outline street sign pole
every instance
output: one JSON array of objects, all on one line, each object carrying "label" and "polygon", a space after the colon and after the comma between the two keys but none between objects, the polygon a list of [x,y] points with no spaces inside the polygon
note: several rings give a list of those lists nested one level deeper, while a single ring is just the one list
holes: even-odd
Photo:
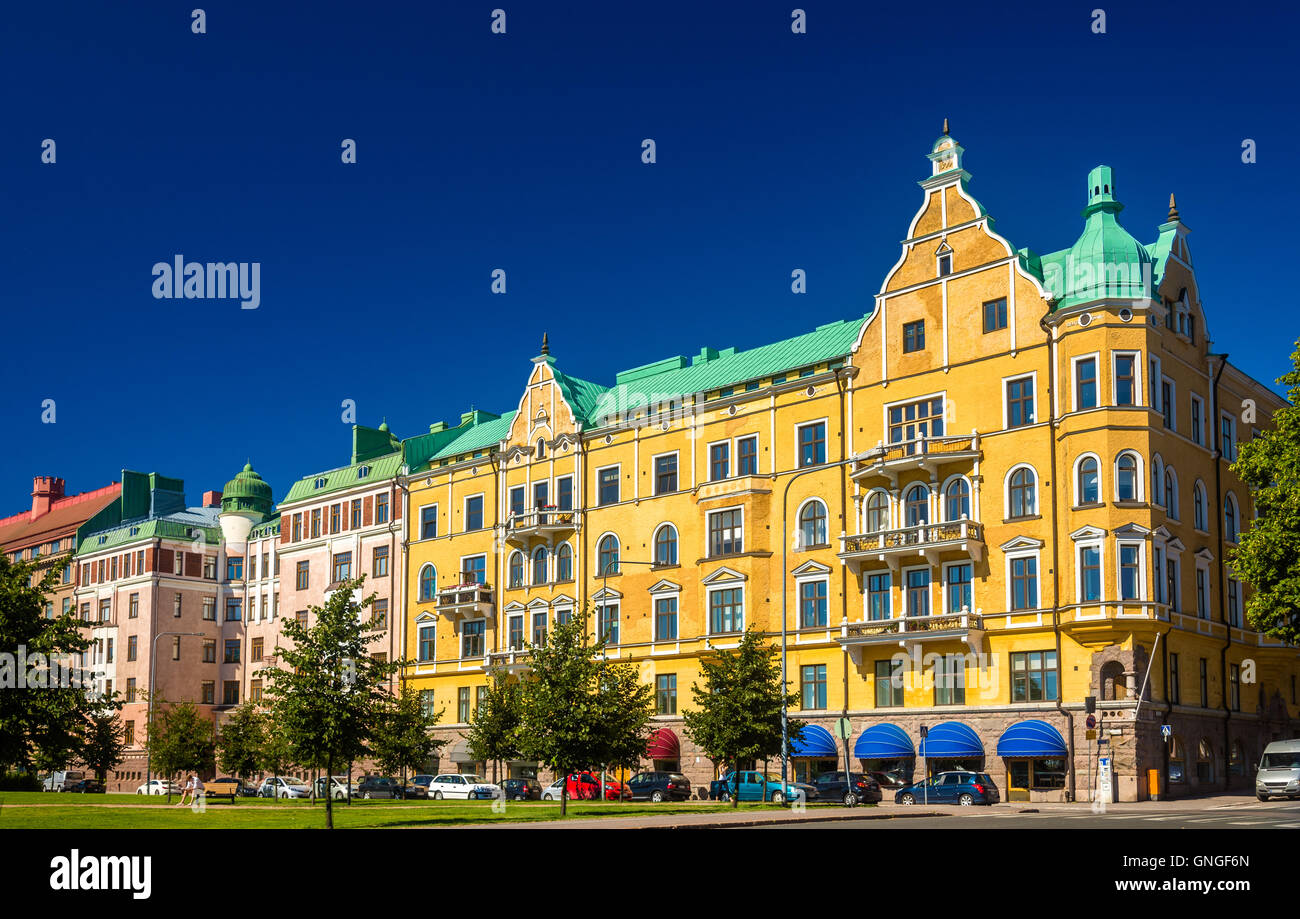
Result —
[{"label": "street sign pole", "polygon": [[[923,754],[925,768],[923,778],[923,798],[925,806],[928,806],[928,798],[929,758],[928,754]],[[921,725],[919,731],[923,746],[928,733],[928,726]]]},{"label": "street sign pole", "polygon": [[852,795],[852,806],[856,806],[857,802],[856,794],[853,793],[852,788],[850,768],[850,756],[849,741],[851,734],[851,723],[847,717],[843,717],[837,721],[837,733],[844,742],[845,752],[844,758],[845,770],[846,795]]}]

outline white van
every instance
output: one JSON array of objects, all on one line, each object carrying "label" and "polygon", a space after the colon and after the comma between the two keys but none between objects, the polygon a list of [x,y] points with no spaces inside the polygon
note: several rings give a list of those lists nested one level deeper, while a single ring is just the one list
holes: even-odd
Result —
[{"label": "white van", "polygon": [[1270,743],[1265,749],[1256,775],[1256,792],[1259,800],[1264,801],[1273,796],[1300,797],[1300,738]]}]

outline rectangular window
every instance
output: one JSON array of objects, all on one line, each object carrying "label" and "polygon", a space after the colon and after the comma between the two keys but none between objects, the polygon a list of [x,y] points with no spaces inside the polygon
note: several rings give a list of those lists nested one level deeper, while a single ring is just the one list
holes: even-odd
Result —
[{"label": "rectangular window", "polygon": [[107,640],[106,651],[106,663],[113,663],[114,659],[114,639],[110,636]]},{"label": "rectangular window", "polygon": [[655,457],[654,462],[655,494],[662,495],[677,491],[678,479],[678,458],[676,453]]},{"label": "rectangular window", "polygon": [[1229,624],[1233,627],[1241,628],[1240,587],[1239,581],[1235,579],[1227,579],[1227,603]]},{"label": "rectangular window", "polygon": [[1037,558],[1033,556],[1022,556],[1010,558],[1011,578],[1011,610],[1025,610],[1038,608],[1037,571]]},{"label": "rectangular window", "polygon": [[250,679],[250,690],[249,697],[250,701],[256,702],[261,701],[263,692],[263,681],[260,679]]},{"label": "rectangular window", "polygon": [[941,437],[944,432],[944,400],[939,396],[905,404],[889,406],[888,412],[889,444],[906,444],[906,451],[909,455],[917,451],[917,442],[933,437]]},{"label": "rectangular window", "polygon": [[384,598],[373,600],[371,608],[372,615],[371,626],[374,630],[384,630],[388,628],[389,599]]},{"label": "rectangular window", "polygon": [[597,630],[596,634],[597,640],[605,640],[614,645],[619,644],[619,603],[602,603],[596,608],[597,620]]},{"label": "rectangular window", "polygon": [[909,570],[905,574],[905,597],[907,616],[928,616],[930,612],[930,600],[929,593],[931,574],[929,568]]},{"label": "rectangular window", "polygon": [[826,665],[809,665],[801,667],[802,709],[808,710],[823,710],[827,708]]},{"label": "rectangular window", "polygon": [[484,652],[485,620],[478,620],[465,622],[462,627],[462,658],[475,658],[482,657]]},{"label": "rectangular window", "polygon": [[1135,544],[1121,544],[1119,548],[1120,556],[1120,600],[1140,600],[1142,596],[1142,586],[1140,572],[1140,546]]},{"label": "rectangular window", "polygon": [[230,706],[239,704],[239,681],[223,681],[223,705]]},{"label": "rectangular window", "polygon": [[336,503],[330,507],[330,533],[337,533],[341,531],[341,505]]},{"label": "rectangular window", "polygon": [[301,591],[308,589],[309,573],[309,561],[299,561],[296,566],[296,589]]},{"label": "rectangular window", "polygon": [[387,524],[389,517],[389,496],[386,492],[377,495],[375,498],[375,518],[377,524]]},{"label": "rectangular window", "polygon": [[1172,381],[1164,378],[1161,382],[1161,409],[1165,429],[1175,430],[1175,411]]},{"label": "rectangular window", "polygon": [[1012,702],[1055,701],[1058,697],[1058,677],[1056,652],[1052,650],[1036,652],[1019,652],[1011,654],[1012,674]]},{"label": "rectangular window", "polygon": [[710,481],[719,481],[728,478],[730,474],[730,445],[727,441],[709,446],[709,475]]},{"label": "rectangular window", "polygon": [[744,630],[743,617],[743,588],[713,590],[709,595],[710,623],[710,633],[740,632]]},{"label": "rectangular window", "polygon": [[260,637],[255,637],[250,640],[250,658],[252,662],[260,661],[264,656],[264,638]]},{"label": "rectangular window", "polygon": [[598,470],[597,474],[598,484],[598,504],[602,506],[619,503],[619,466],[612,466]]},{"label": "rectangular window", "polygon": [[1191,439],[1199,445],[1204,445],[1203,430],[1203,402],[1197,395],[1190,395],[1190,402],[1191,434]]},{"label": "rectangular window", "polygon": [[678,597],[660,597],[655,599],[655,636],[657,641],[675,641],[678,636]]},{"label": "rectangular window", "polygon": [[242,598],[227,598],[225,618],[225,621],[242,621]]},{"label": "rectangular window", "polygon": [[389,571],[389,560],[390,558],[388,546],[380,546],[373,549],[373,556],[372,569],[375,577],[380,577],[388,575]]},{"label": "rectangular window", "polygon": [[547,612],[535,612],[532,617],[532,644],[539,647],[545,645],[547,640]]},{"label": "rectangular window", "polygon": [[215,607],[216,603],[214,597],[204,597],[202,604],[202,616],[205,621],[216,621]]},{"label": "rectangular window", "polygon": [[951,253],[946,253],[939,256],[937,262],[937,273],[939,277],[950,275],[953,269]]},{"label": "rectangular window", "polygon": [[736,443],[737,455],[737,476],[758,475],[758,439],[756,435],[738,439]]},{"label": "rectangular window", "polygon": [[1115,354],[1114,359],[1115,372],[1114,397],[1116,406],[1131,406],[1136,405],[1136,398],[1137,386],[1135,372],[1135,354]]},{"label": "rectangular window", "polygon": [[656,678],[656,713],[662,715],[675,715],[677,711],[677,683],[675,674],[658,674]]},{"label": "rectangular window", "polygon": [[173,574],[178,575],[183,575],[183,565],[185,553],[179,550],[174,552],[173,559]]},{"label": "rectangular window", "polygon": [[419,627],[418,634],[418,643],[417,660],[423,662],[434,661],[435,635],[436,628],[433,624]]},{"label": "rectangular window", "polygon": [[1167,696],[1167,701],[1176,704],[1181,704],[1180,682],[1179,671],[1179,653],[1169,653],[1168,658],[1169,685]]},{"label": "rectangular window", "polygon": [[295,615],[296,621],[299,626],[303,628],[307,628],[309,624],[309,611],[298,611]]},{"label": "rectangular window", "polygon": [[1229,413],[1224,413],[1221,418],[1220,441],[1221,457],[1231,462],[1236,462],[1236,448],[1235,419]]},{"label": "rectangular window", "polygon": [[1084,546],[1079,549],[1080,583],[1080,594],[1079,601],[1085,603],[1097,602],[1101,600],[1101,549],[1097,546]]},{"label": "rectangular window", "polygon": [[1023,377],[1006,382],[1006,407],[1007,427],[1012,428],[1032,424],[1035,418],[1034,405],[1034,382],[1032,377]]},{"label": "rectangular window", "polygon": [[1008,323],[1007,301],[1004,297],[992,301],[988,301],[983,304],[983,333],[988,333],[1006,328]]},{"label": "rectangular window", "polygon": [[438,505],[426,505],[420,509],[420,539],[429,539],[437,537],[437,523]]},{"label": "rectangular window", "polygon": [[321,510],[318,508],[311,511],[310,524],[310,538],[314,539],[320,537],[321,521]]},{"label": "rectangular window", "polygon": [[351,501],[351,517],[350,526],[354,529],[362,527],[362,501],[358,498]]},{"label": "rectangular window", "polygon": [[172,661],[180,661],[181,640],[181,636],[172,636]]},{"label": "rectangular window", "polygon": [[924,319],[903,324],[903,352],[906,353],[924,350],[925,342]]},{"label": "rectangular window", "polygon": [[1094,409],[1097,405],[1097,374],[1096,359],[1092,357],[1075,361],[1075,410]]},{"label": "rectangular window", "polygon": [[1209,706],[1208,675],[1208,667],[1206,658],[1199,658],[1199,673],[1200,703],[1201,707],[1205,708]]},{"label": "rectangular window", "polygon": [[201,703],[210,705],[215,704],[215,681],[208,680],[201,683]]},{"label": "rectangular window", "polygon": [[888,573],[874,573],[867,576],[867,618],[874,621],[885,620],[892,618],[891,594],[892,590],[892,575]]},{"label": "rectangular window", "polygon": [[802,582],[799,586],[800,624],[802,628],[825,627],[828,623],[828,582],[822,578],[818,580]]},{"label": "rectangular window", "polygon": [[224,643],[224,654],[223,663],[238,663],[240,659],[240,643],[239,639],[227,639]]},{"label": "rectangular window", "polygon": [[742,509],[734,509],[708,514],[709,557],[743,553],[743,542]]},{"label": "rectangular window", "polygon": [[946,578],[947,612],[952,613],[968,612],[973,610],[973,600],[972,591],[973,569],[971,563],[962,563],[948,566],[945,570]]},{"label": "rectangular window", "polygon": [[182,611],[182,607],[183,595],[180,593],[175,593],[173,601],[173,614],[174,618],[180,618]]},{"label": "rectangular window", "polygon": [[484,501],[482,495],[478,495],[467,498],[465,504],[465,531],[479,530],[483,528],[483,507]]},{"label": "rectangular window", "polygon": [[253,554],[248,557],[249,565],[249,580],[257,580],[257,554]]},{"label": "rectangular window", "polygon": [[1166,588],[1168,603],[1172,610],[1179,611],[1181,607],[1179,593],[1178,561],[1173,558],[1167,558],[1165,564]]},{"label": "rectangular window", "polygon": [[1240,665],[1234,663],[1229,665],[1229,706],[1232,711],[1241,711],[1240,672]]},{"label": "rectangular window", "polygon": [[826,462],[826,426],[824,421],[798,426],[799,468],[823,464]]},{"label": "rectangular window", "polygon": [[471,691],[470,687],[460,687],[458,690],[458,721],[462,723],[468,723],[471,719]]},{"label": "rectangular window", "polygon": [[332,573],[332,583],[337,583],[351,578],[351,552],[344,552],[333,555]]},{"label": "rectangular window", "polygon": [[1208,597],[1208,571],[1203,568],[1196,568],[1196,601],[1198,618],[1205,620],[1209,618]]},{"label": "rectangular window", "polygon": [[959,705],[965,703],[965,657],[960,654],[945,655],[933,666],[934,698],[934,705]]},{"label": "rectangular window", "polygon": [[507,638],[508,644],[508,650],[521,650],[525,645],[525,638],[524,617],[522,614],[509,617]]},{"label": "rectangular window", "polygon": [[[302,540],[302,518],[301,514],[295,514],[292,519],[292,526],[291,535],[292,541],[297,542]],[[206,577],[206,569],[205,574]]]},{"label": "rectangular window", "polygon": [[139,614],[139,593],[133,593],[129,595],[128,612],[128,618],[138,618]]},{"label": "rectangular window", "polygon": [[135,745],[135,723],[132,719],[125,722],[125,731],[124,741],[127,747]]},{"label": "rectangular window", "polygon": [[874,663],[875,683],[875,703],[877,707],[899,707],[903,706],[904,676],[904,662],[900,660],[879,660]]},{"label": "rectangular window", "polygon": [[461,562],[462,570],[462,583],[486,584],[486,555],[465,557]]},{"label": "rectangular window", "polygon": [[510,489],[509,494],[509,511],[510,515],[516,518],[522,518],[525,512],[526,498],[526,490],[524,486],[515,486]]},{"label": "rectangular window", "polygon": [[569,511],[573,509],[573,481],[572,477],[567,476],[556,480],[557,496],[557,508],[562,511]]}]

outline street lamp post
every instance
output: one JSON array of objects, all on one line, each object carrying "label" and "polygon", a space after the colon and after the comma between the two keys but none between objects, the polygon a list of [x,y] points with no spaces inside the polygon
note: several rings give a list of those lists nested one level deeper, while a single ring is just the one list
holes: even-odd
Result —
[{"label": "street lamp post", "polygon": [[[146,736],[150,741],[149,732],[152,728],[152,719],[155,694],[156,664],[157,656],[156,643],[159,638],[166,636],[183,636],[204,637],[205,633],[184,632],[176,631],[167,631],[156,634],[151,643],[150,679],[149,684],[149,702],[146,729]],[[152,750],[151,745],[147,745],[147,759],[146,794],[151,794],[152,766]]]}]

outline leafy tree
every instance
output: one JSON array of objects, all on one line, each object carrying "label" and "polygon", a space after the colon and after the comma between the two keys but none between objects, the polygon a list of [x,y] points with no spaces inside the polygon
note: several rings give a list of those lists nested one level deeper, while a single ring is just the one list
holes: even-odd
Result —
[{"label": "leafy tree", "polygon": [[608,662],[605,667],[598,687],[597,704],[600,712],[599,721],[604,730],[605,751],[600,761],[616,768],[635,769],[645,755],[650,733],[649,726],[655,713],[653,689],[642,679],[638,665],[629,662],[619,663]]},{"label": "leafy tree", "polygon": [[170,780],[181,773],[199,773],[212,769],[215,764],[216,739],[213,721],[202,714],[191,701],[169,704],[160,695],[153,698],[154,714],[145,742],[154,771]]},{"label": "leafy tree", "polygon": [[271,714],[263,713],[264,720],[264,737],[259,753],[257,767],[260,771],[276,776],[281,775],[295,764],[293,751],[288,732],[283,726],[277,724]]},{"label": "leafy tree", "polygon": [[217,740],[219,762],[223,772],[244,779],[251,777],[261,765],[267,738],[266,717],[253,702],[247,701],[231,711],[220,727]]},{"label": "leafy tree", "polygon": [[101,783],[106,783],[106,773],[122,762],[126,748],[125,730],[118,712],[115,708],[107,708],[90,716],[88,726],[81,750],[81,759]]},{"label": "leafy tree", "polygon": [[[86,651],[91,645],[73,611],[46,619],[44,609],[58,581],[58,574],[70,557],[55,559],[44,571],[30,563],[12,562],[8,555],[0,554],[0,647],[8,656],[0,665],[0,773],[11,767],[31,768],[37,760],[45,768],[59,768],[67,764],[79,750],[88,719],[100,706],[92,685],[81,685],[80,674],[72,674],[71,680],[50,680],[60,672],[49,663],[70,663],[71,656]],[[27,657],[25,662],[17,657],[21,649]],[[27,687],[20,690],[20,679]]]},{"label": "leafy tree", "polygon": [[[311,608],[316,624],[307,628],[292,617],[282,620],[282,633],[289,646],[276,646],[275,653],[282,666],[267,671],[272,716],[283,732],[294,761],[306,766],[323,766],[327,775],[333,775],[335,763],[342,765],[360,757],[376,733],[390,695],[388,687],[392,675],[410,662],[375,660],[368,651],[376,635],[372,617],[363,614],[374,600],[374,594],[357,601],[365,577],[344,581],[332,592],[324,605]],[[326,795],[326,827],[333,829],[332,796]]]},{"label": "leafy tree", "polygon": [[[798,693],[786,692],[782,682],[778,647],[762,640],[761,633],[752,627],[745,632],[736,651],[720,651],[714,657],[701,659],[700,663],[705,685],[692,684],[692,693],[697,709],[684,713],[685,732],[715,759],[729,764],[737,772],[743,764],[782,754],[782,701],[789,707],[799,707]],[[791,744],[801,737],[804,722],[789,719],[786,727]],[[732,805],[738,806],[739,793],[732,793]]]},{"label": "leafy tree", "polygon": [[381,771],[388,773],[401,773],[404,781],[407,768],[418,773],[430,757],[434,756],[445,741],[435,739],[428,730],[441,718],[442,711],[426,715],[418,691],[404,682],[399,694],[385,700],[370,745],[370,751]]},{"label": "leafy tree", "polygon": [[1292,356],[1293,369],[1277,380],[1288,388],[1289,405],[1273,414],[1275,427],[1240,445],[1233,470],[1250,489],[1258,517],[1240,536],[1238,545],[1228,558],[1235,574],[1252,585],[1253,590],[1245,608],[1250,627],[1294,645],[1300,642],[1300,340]]},{"label": "leafy tree", "polygon": [[465,736],[469,753],[476,760],[494,763],[494,780],[501,761],[520,758],[520,731],[523,725],[524,705],[522,684],[503,670],[498,670],[490,676],[487,688],[475,709]]}]

